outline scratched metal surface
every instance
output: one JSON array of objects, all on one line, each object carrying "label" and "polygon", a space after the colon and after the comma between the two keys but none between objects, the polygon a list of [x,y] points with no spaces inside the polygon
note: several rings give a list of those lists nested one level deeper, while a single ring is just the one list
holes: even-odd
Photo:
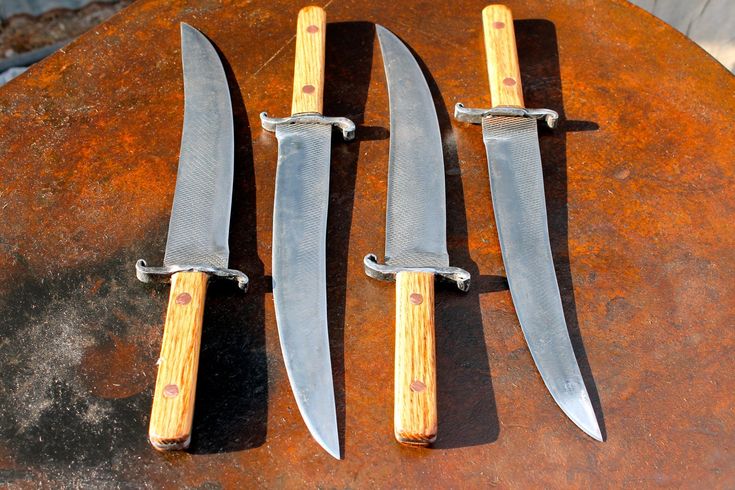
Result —
[{"label": "scratched metal surface", "polygon": [[[280,350],[269,283],[273,192],[278,142],[259,127],[258,113],[287,114],[290,106],[295,16],[302,1],[169,2],[143,0],[6,85],[0,96],[0,366],[0,480],[18,485],[121,487],[315,486],[330,487],[644,486],[735,487],[734,369],[735,207],[733,128],[735,78],[680,33],[622,1],[508,1],[514,11],[527,105],[557,110],[564,116],[558,130],[540,132],[552,248],[570,332],[607,440],[597,444],[570,423],[549,396],[527,350],[507,291],[490,201],[488,177],[480,128],[454,122],[447,114],[457,100],[476,107],[489,104],[481,36],[481,0],[465,0],[461,8],[442,3],[332,1],[328,7],[325,115],[349,115],[360,123],[355,143],[333,142],[327,266],[332,362],[344,461],[335,461],[310,439],[289,388]],[[176,173],[183,109],[178,22],[189,22],[210,37],[222,54],[232,90],[236,143],[230,266],[247,272],[254,282],[246,296],[223,285],[209,291],[191,452],[163,456],[148,447],[146,432],[168,288],[137,283],[132,265],[138,257],[162,257]],[[437,295],[437,337],[439,437],[433,450],[397,446],[392,437],[393,287],[365,277],[361,257],[383,246],[389,119],[385,81],[371,21],[395,31],[422,58],[437,105],[445,152],[449,261],[473,273],[472,291]]]}]

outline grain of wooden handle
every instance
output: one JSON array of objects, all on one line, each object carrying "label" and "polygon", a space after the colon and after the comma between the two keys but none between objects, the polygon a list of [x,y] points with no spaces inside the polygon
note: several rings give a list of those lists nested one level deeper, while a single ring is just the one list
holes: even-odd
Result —
[{"label": "grain of wooden handle", "polygon": [[165,324],[157,378],[155,389],[149,431],[149,438],[152,445],[158,450],[175,450],[187,448],[190,442],[203,317],[208,275],[202,272],[178,272],[171,277],[171,287]]},{"label": "grain of wooden handle", "polygon": [[436,440],[437,428],[436,377],[435,360],[434,305],[434,274],[429,272],[399,272],[396,276],[396,327],[394,432],[397,440],[403,444],[423,446],[428,445]]},{"label": "grain of wooden handle", "polygon": [[325,63],[326,12],[319,6],[308,6],[299,11],[297,26],[293,92],[292,103],[292,114],[307,113],[323,113],[323,98]]},{"label": "grain of wooden handle", "polygon": [[503,106],[511,106],[524,107],[521,79],[511,10],[506,5],[489,5],[482,10],[484,37],[492,107]]}]

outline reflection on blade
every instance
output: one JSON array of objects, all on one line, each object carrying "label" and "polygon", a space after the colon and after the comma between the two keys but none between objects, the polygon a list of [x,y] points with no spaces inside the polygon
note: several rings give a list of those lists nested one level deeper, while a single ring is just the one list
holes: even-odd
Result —
[{"label": "reflection on blade", "polygon": [[318,443],[339,460],[340,454],[327,324],[326,281],[326,228],[329,190],[331,127],[327,125],[309,124],[277,125],[276,134],[279,144],[279,155],[277,167],[273,231],[273,290],[280,341],[290,383],[300,411],[309,430]]},{"label": "reflection on blade", "polygon": [[184,121],[177,178],[164,261],[164,265],[193,265],[227,268],[229,255],[228,238],[233,180],[234,152],[234,136],[232,112],[229,91],[224,70],[216,51],[206,37],[189,25],[182,23],[181,28],[185,100]]},{"label": "reflection on blade", "polygon": [[483,138],[487,149],[493,206],[505,268],[514,305],[531,354],[546,385],[555,400],[568,417],[591,437],[601,441],[602,435],[572,348],[565,320],[550,247],[541,162],[538,143],[537,124],[534,119],[522,117],[484,117],[483,122]]}]

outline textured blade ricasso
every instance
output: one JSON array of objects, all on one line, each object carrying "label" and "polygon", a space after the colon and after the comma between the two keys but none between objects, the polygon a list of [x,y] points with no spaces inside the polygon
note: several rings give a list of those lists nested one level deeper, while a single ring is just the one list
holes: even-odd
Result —
[{"label": "textured blade ricasso", "polygon": [[403,160],[403,155],[398,154],[391,157],[390,166],[388,196],[386,215],[385,257],[403,264],[421,267],[433,265],[447,267],[449,262],[446,245],[446,220],[443,166],[439,164],[434,166],[440,174],[436,175],[410,160]]},{"label": "textured blade ricasso", "polygon": [[433,268],[443,268],[449,266],[449,258],[447,253],[443,253],[437,254],[429,252],[422,252],[402,251],[398,256],[385,256],[385,264],[397,268],[402,267],[408,270],[412,269]]},{"label": "textured blade ricasso", "polygon": [[[223,268],[228,267],[229,251],[228,241],[229,227],[229,208],[231,204],[231,187],[225,186],[227,179],[231,184],[231,177],[227,176],[223,180],[224,190],[214,182],[196,177],[197,171],[187,175],[180,175],[177,181],[175,194],[170,221],[164,261],[165,266],[187,264]],[[182,169],[186,172],[192,169]]]},{"label": "textured blade ricasso", "polygon": [[274,288],[274,292],[280,288],[302,283],[291,292],[299,298],[299,288],[307,285],[323,296],[325,301],[305,302],[305,306],[326,303],[326,225],[328,212],[331,130],[325,126],[295,124],[277,127],[276,134],[279,144],[279,154],[277,166],[274,205],[273,248]]},{"label": "textured blade ricasso", "polygon": [[289,380],[301,414],[312,436],[329,452],[339,458],[339,448],[328,333],[326,285],[326,230],[329,195],[329,179],[331,130],[329,126],[309,124],[277,125],[276,134],[279,144],[279,156],[277,165],[273,233],[273,256],[274,298],[279,337]]}]

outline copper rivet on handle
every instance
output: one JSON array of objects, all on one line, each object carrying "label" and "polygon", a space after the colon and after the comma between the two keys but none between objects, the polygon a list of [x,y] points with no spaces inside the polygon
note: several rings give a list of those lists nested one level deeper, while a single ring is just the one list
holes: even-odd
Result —
[{"label": "copper rivet on handle", "polygon": [[423,298],[421,294],[417,293],[412,293],[409,298],[411,303],[415,305],[419,305],[423,302]]},{"label": "copper rivet on handle", "polygon": [[410,389],[415,392],[421,392],[425,391],[427,387],[426,386],[422,381],[418,380],[413,380],[410,385]]},{"label": "copper rivet on handle", "polygon": [[190,294],[188,293],[180,293],[176,298],[175,300],[176,304],[181,305],[186,305],[190,303],[192,298]]},{"label": "copper rivet on handle", "polygon": [[309,25],[306,29],[307,32],[310,33],[315,33],[319,31],[319,27],[315,25]]},{"label": "copper rivet on handle", "polygon": [[312,85],[305,85],[302,87],[302,91],[307,94],[311,94],[315,92],[315,87]]},{"label": "copper rivet on handle", "polygon": [[177,385],[173,384],[169,384],[165,386],[163,390],[163,394],[165,397],[172,398],[177,396],[179,392],[179,389]]},{"label": "copper rivet on handle", "polygon": [[507,86],[514,86],[516,85],[516,81],[515,79],[511,77],[508,77],[503,80],[503,84]]},{"label": "copper rivet on handle", "polygon": [[497,22],[493,22],[493,27],[496,29],[501,29],[505,27],[505,23],[504,22],[496,21]]}]

